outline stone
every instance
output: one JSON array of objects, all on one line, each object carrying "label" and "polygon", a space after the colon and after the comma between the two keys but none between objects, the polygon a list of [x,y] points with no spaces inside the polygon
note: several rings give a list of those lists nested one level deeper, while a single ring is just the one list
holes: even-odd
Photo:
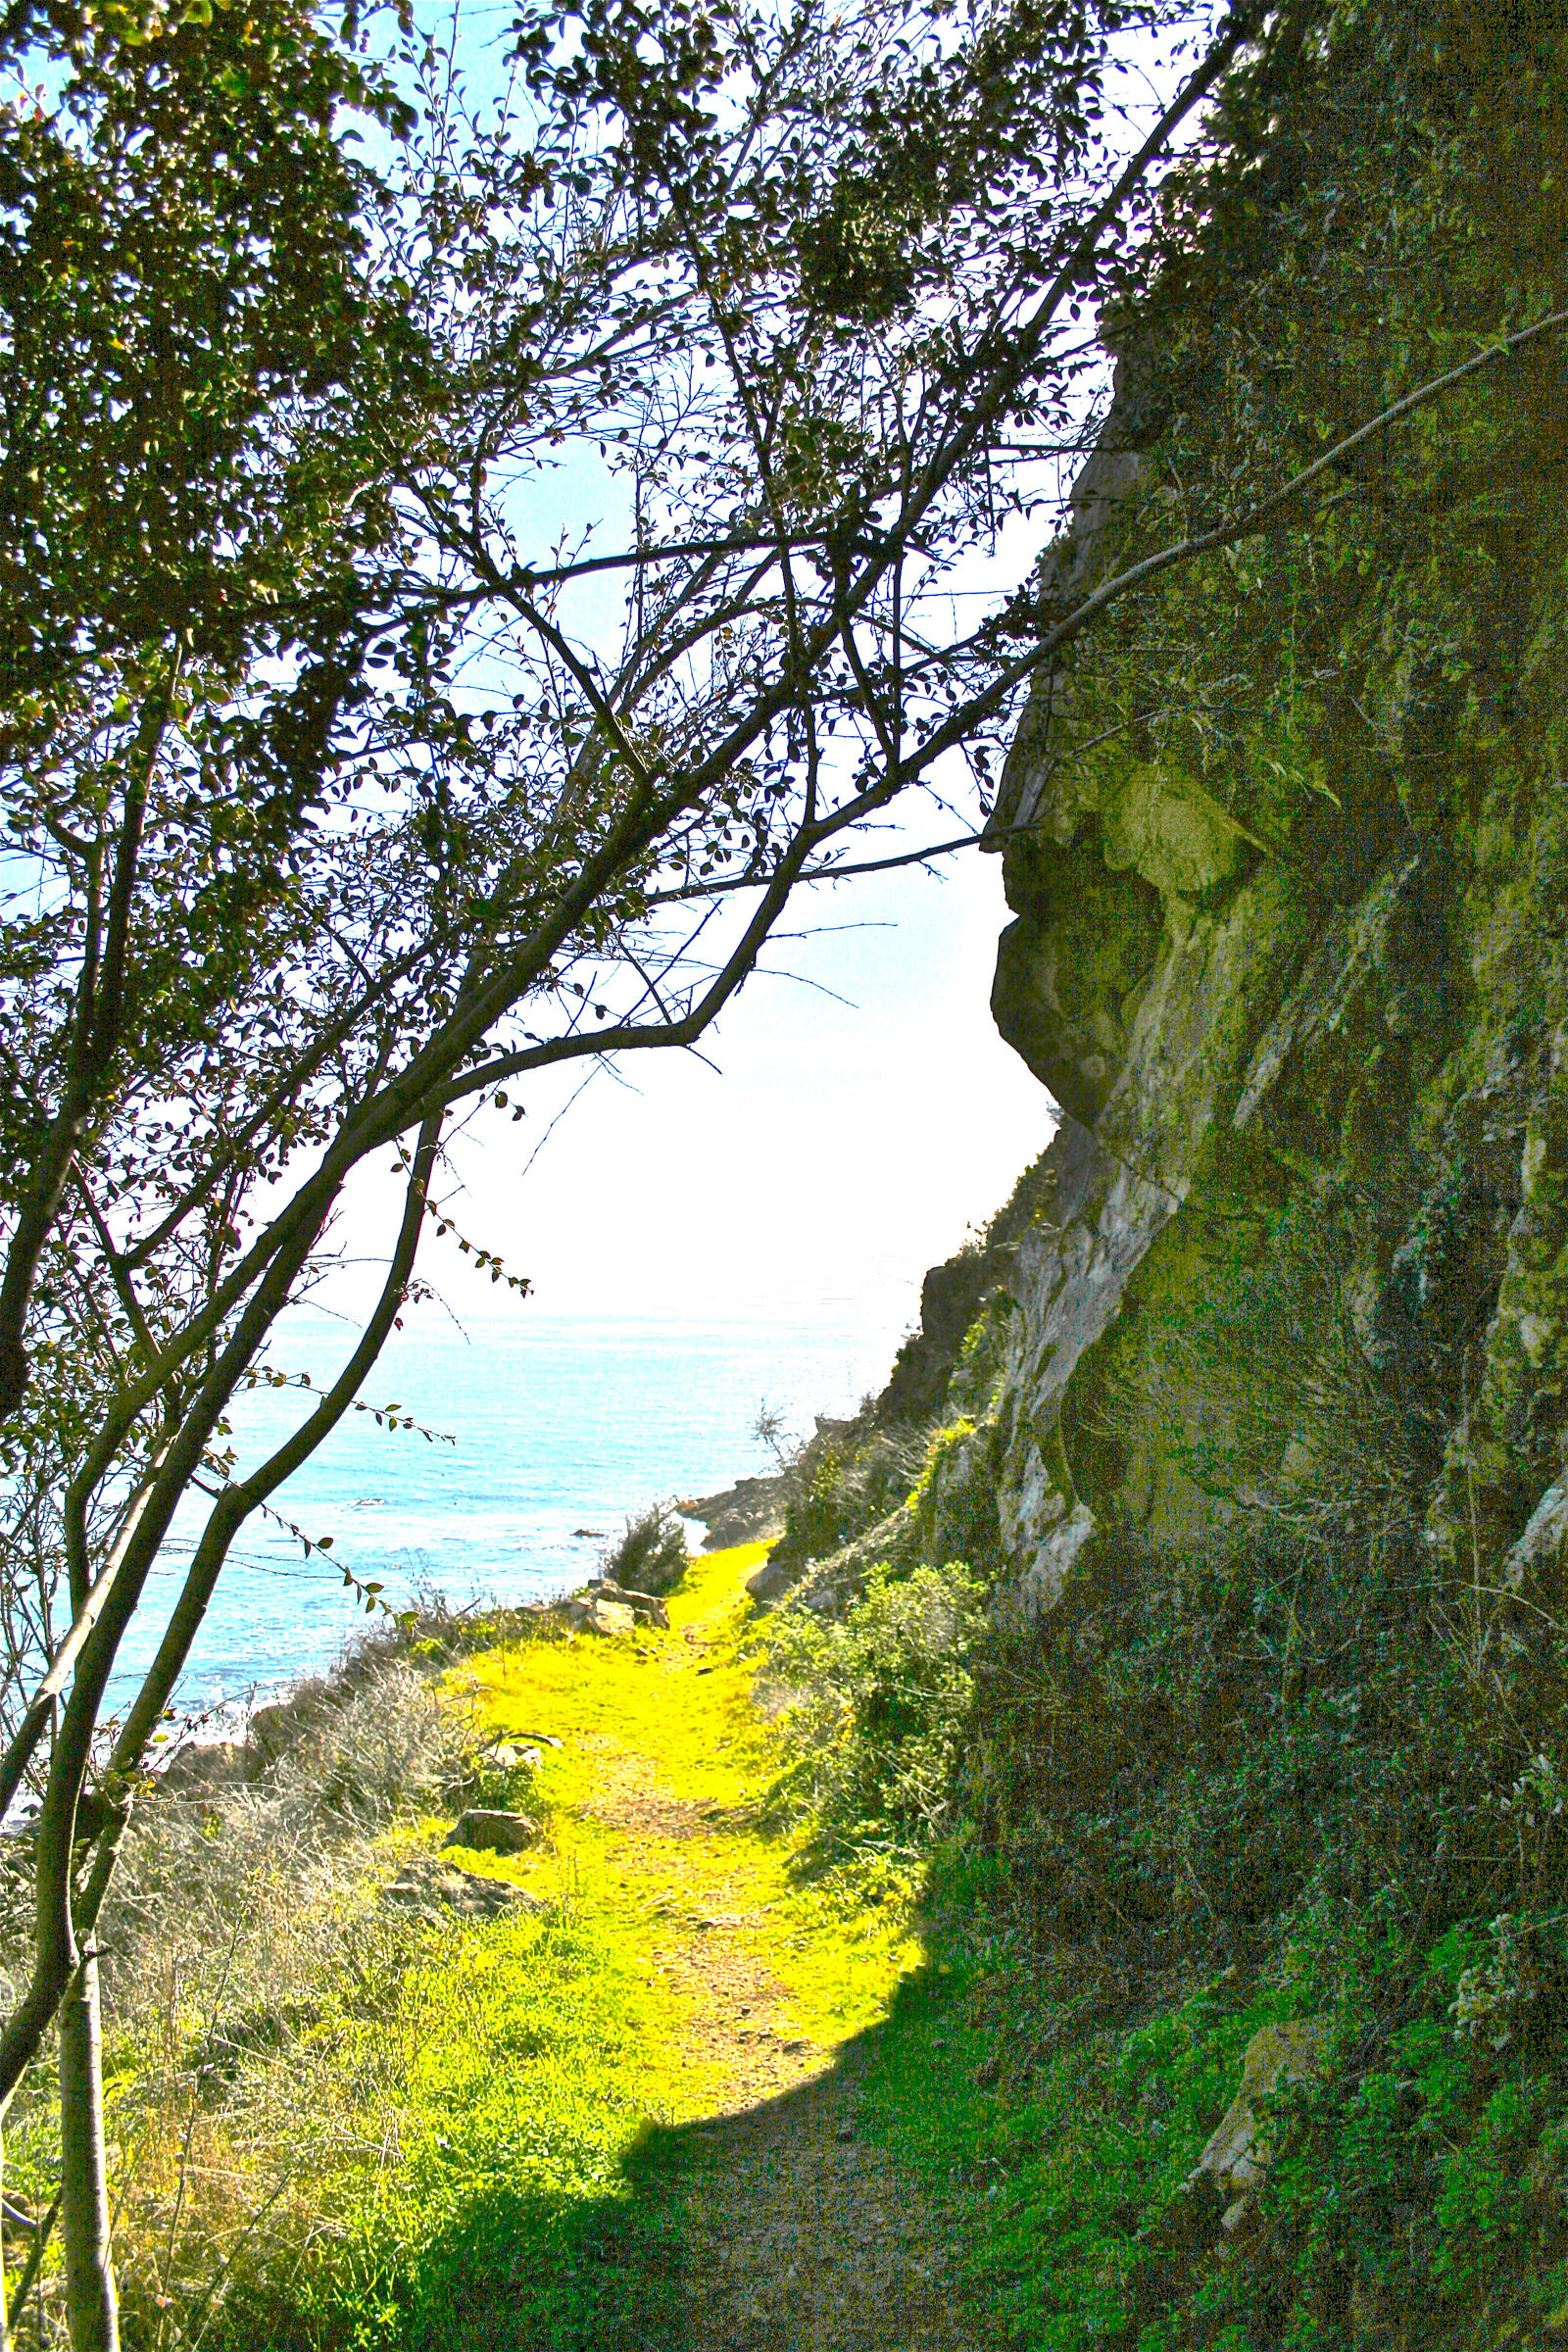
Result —
[{"label": "stone", "polygon": [[632,1608],[623,1602],[611,1600],[598,1592],[573,1594],[558,1604],[558,1613],[569,1629],[609,1637],[633,1633],[638,1618]]},{"label": "stone", "polygon": [[622,1587],[610,1579],[599,1579],[590,1584],[588,1590],[591,1596],[614,1606],[630,1608],[637,1619],[666,1630],[669,1625],[667,1608],[662,1598],[648,1592]]},{"label": "stone", "polygon": [[1524,1530],[1504,1559],[1504,1584],[1517,1592],[1544,1568],[1555,1562],[1568,1543],[1568,1488],[1553,1483],[1542,1496]]},{"label": "stone", "polygon": [[435,1916],[446,1910],[466,1918],[483,1919],[517,1910],[536,1916],[548,1916],[550,1906],[517,1886],[458,1868],[435,1857],[414,1859],[400,1871],[396,1880],[381,1892],[382,1902],[397,1910]]},{"label": "stone", "polygon": [[543,1750],[538,1744],[523,1744],[504,1740],[489,1745],[482,1752],[482,1761],[485,1766],[503,1772],[509,1772],[525,1769],[531,1771],[537,1770],[543,1761]]},{"label": "stone", "polygon": [[298,1725],[298,1711],[289,1703],[276,1703],[254,1709],[247,1724],[247,1742],[263,1762],[271,1762],[289,1742]]},{"label": "stone", "polygon": [[1225,2205],[1223,2229],[1233,2235],[1247,2217],[1243,2210],[1267,2172],[1269,2152],[1256,2103],[1286,2084],[1308,2079],[1319,2070],[1328,2034],[1327,2020],[1310,2019],[1268,2025],[1251,2037],[1245,2054],[1242,2083],[1200,2157],[1195,2176],[1206,2177]]},{"label": "stone", "polygon": [[513,1853],[524,1850],[536,1842],[541,1835],[539,1822],[522,1813],[499,1810],[471,1809],[464,1812],[443,1842],[444,1846],[460,1846],[469,1850]]},{"label": "stone", "polygon": [[584,1620],[585,1628],[603,1637],[629,1636],[635,1631],[637,1621],[635,1613],[630,1607],[606,1600],[596,1596],[589,1605]]},{"label": "stone", "polygon": [[781,1562],[775,1565],[770,1555],[746,1581],[745,1590],[754,1600],[768,1601],[780,1595],[801,1572],[799,1565],[792,1562]]}]

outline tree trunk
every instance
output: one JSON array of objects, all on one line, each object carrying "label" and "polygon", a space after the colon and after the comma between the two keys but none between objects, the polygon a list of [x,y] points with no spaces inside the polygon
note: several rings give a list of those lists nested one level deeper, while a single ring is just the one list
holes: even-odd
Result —
[{"label": "tree trunk", "polygon": [[87,1950],[70,1984],[59,2014],[63,2232],[71,2352],[119,2352],[118,2309],[112,2259],[103,2115],[99,1989],[96,1952]]},{"label": "tree trunk", "polygon": [[[3,2247],[3,2224],[0,2224],[0,2352],[10,2352],[10,2333],[7,2315],[7,2290]],[[0,2139],[0,2189],[3,2189],[3,2139]],[[0,2115],[0,2132],[3,2132],[4,2117]]]}]

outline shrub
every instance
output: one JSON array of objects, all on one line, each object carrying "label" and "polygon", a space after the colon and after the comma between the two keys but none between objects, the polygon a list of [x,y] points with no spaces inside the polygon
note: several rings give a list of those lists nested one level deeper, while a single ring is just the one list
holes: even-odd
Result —
[{"label": "shrub", "polygon": [[684,1529],[676,1513],[667,1504],[655,1504],[638,1517],[628,1519],[623,1535],[601,1554],[601,1568],[606,1577],[629,1591],[661,1593],[674,1584],[686,1570],[688,1558]]},{"label": "shrub", "polygon": [[[1540,2319],[1568,2299],[1567,1835],[1559,1805],[1568,1656],[1560,1628],[1542,1627],[1528,1680],[1507,1690],[1450,1616],[1446,1567],[1432,1548],[1388,1542],[1385,1528],[1368,1547],[1217,1543],[1159,1548],[1115,1531],[1087,1547],[1056,1610],[1029,1632],[986,1630],[971,1657],[976,1704],[952,1745],[977,1815],[969,1878],[987,1882],[990,1935],[1008,1938],[1009,2041],[1064,2048],[1045,2079],[1067,2085],[1097,2026],[1097,2108],[1042,2157],[1020,2144],[1003,2176],[1007,2198],[1054,2246],[1048,2283],[1020,2285],[1037,2342],[1323,2347],[1386,2340],[1378,2331],[1419,2313],[1425,2342],[1462,2352]],[[1113,2151],[1149,2131],[1123,2079],[1130,2019],[1167,2016],[1195,1983],[1216,2003],[1199,2038],[1233,2064],[1241,2045],[1227,2020],[1274,2013],[1326,2016],[1335,2027],[1323,2076],[1277,2094],[1272,2172],[1241,2237],[1172,2236],[1161,2215],[1171,2180],[1139,2155],[1115,2200],[1101,2193]],[[1183,2139],[1183,2164],[1229,2093],[1205,2059],[1207,2088]],[[1148,2035],[1148,2096],[1161,2099],[1165,2064]]]},{"label": "shrub", "polygon": [[968,1660],[980,1622],[981,1587],[960,1562],[896,1579],[885,1565],[870,1570],[863,1596],[840,1623],[824,1623],[801,1608],[782,1610],[769,1626],[758,1694],[777,1711],[798,1759],[787,1779],[794,1797],[813,1805],[823,1841],[830,1847],[907,1852],[929,1844],[949,1823],[958,1742],[974,1690]]},{"label": "shrub", "polygon": [[800,1451],[792,1467],[793,1490],[786,1504],[784,1533],[770,1556],[779,1569],[828,1557],[876,1528],[906,1501],[927,1448],[925,1426],[899,1422],[882,1425],[864,1410],[853,1422],[823,1425]]}]

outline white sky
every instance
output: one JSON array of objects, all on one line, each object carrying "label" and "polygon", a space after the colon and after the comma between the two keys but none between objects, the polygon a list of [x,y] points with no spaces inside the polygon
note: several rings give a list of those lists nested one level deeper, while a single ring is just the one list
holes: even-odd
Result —
[{"label": "white sky", "polygon": [[[522,1174],[554,1108],[581,1078],[536,1091],[522,1124],[490,1114],[455,1153],[466,1196],[452,1203],[466,1232],[532,1278],[540,1311],[874,1322],[896,1332],[917,1315],[919,1278],[996,1209],[1052,1133],[1050,1099],[997,1033],[987,1008],[997,935],[1004,918],[999,860],[970,852],[947,861],[943,879],[910,869],[812,892],[786,925],[876,925],[780,941],[707,1042],[708,1058],[645,1054],[594,1078]],[[421,1267],[459,1309],[502,1295],[468,1275],[451,1241],[430,1245]]]},{"label": "white sky", "polygon": [[[486,1112],[455,1147],[447,1202],[466,1236],[532,1279],[534,1292],[514,1312],[847,1323],[885,1334],[890,1348],[917,1318],[920,1277],[992,1214],[1052,1135],[1052,1101],[994,1029],[988,1004],[998,935],[1007,920],[999,859],[969,850],[942,860],[938,874],[914,868],[819,889],[801,898],[784,929],[816,934],[778,942],[696,1056],[644,1054],[593,1078],[523,1171],[553,1117],[582,1081],[580,1070],[531,1084],[524,1122]],[[1009,524],[993,556],[976,555],[951,581],[961,592],[1008,588],[1026,573],[1051,531],[1044,519]],[[432,1234],[418,1267],[460,1316],[496,1313],[511,1299]],[[393,1200],[384,1170],[368,1176],[338,1229],[345,1259],[380,1243]],[[1124,100],[1141,118],[1171,89],[1172,61],[1137,35],[1129,39]],[[951,836],[961,828],[912,796],[897,849]],[[542,520],[551,500],[595,503],[581,460],[534,490]],[[371,1283],[371,1266],[333,1276],[324,1297],[347,1304]],[[465,47],[488,27],[489,11],[468,9]]]},{"label": "white sky", "polygon": [[[528,1115],[482,1111],[452,1147],[452,1168],[438,1191],[461,1232],[535,1285],[516,1312],[847,1323],[885,1339],[889,1354],[918,1317],[921,1277],[998,1209],[1054,1132],[1052,1100],[997,1033],[988,1008],[998,936],[1007,920],[1000,859],[970,848],[938,860],[799,893],[761,965],[695,1054],[637,1053],[584,1080],[581,1063],[510,1088]],[[895,825],[861,836],[855,856],[875,858],[956,837],[976,813],[972,792],[949,760],[950,809],[911,791]],[[1051,531],[1045,518],[1012,518],[992,555],[976,550],[948,583],[964,597],[1010,586],[1027,572]],[[460,1317],[503,1311],[512,1298],[431,1232],[417,1268]],[[394,1200],[384,1164],[356,1187],[336,1237],[345,1256],[389,1243]],[[372,1287],[373,1263],[364,1258],[320,1294],[351,1310]],[[566,468],[585,501],[598,467]]]},{"label": "white sky", "polygon": [[[487,1110],[457,1140],[441,1194],[461,1233],[532,1279],[532,1297],[518,1302],[430,1230],[418,1268],[460,1318],[502,1312],[851,1324],[894,1344],[917,1320],[920,1278],[997,1209],[1054,1131],[1051,1100],[994,1029],[988,1003],[998,935],[1006,918],[999,859],[968,851],[943,860],[938,874],[911,867],[805,893],[756,974],[695,1054],[644,1054],[596,1071],[570,1107],[582,1067],[531,1083],[524,1121]],[[352,1313],[376,1284],[396,1199],[384,1164],[363,1173],[335,1232],[343,1263],[318,1297]],[[910,817],[936,820],[909,841],[941,839],[952,824],[921,808]]]}]

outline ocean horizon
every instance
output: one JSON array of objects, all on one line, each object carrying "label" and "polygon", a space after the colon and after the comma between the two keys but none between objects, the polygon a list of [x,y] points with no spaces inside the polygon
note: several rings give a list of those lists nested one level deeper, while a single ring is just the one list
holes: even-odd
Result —
[{"label": "ocean horizon", "polygon": [[[581,1583],[627,1519],[655,1502],[708,1494],[775,1466],[754,1427],[764,1399],[795,1435],[808,1434],[815,1416],[843,1417],[885,1383],[901,1336],[885,1316],[830,1322],[537,1315],[524,1304],[509,1315],[440,1325],[420,1320],[394,1336],[362,1393],[369,1408],[397,1407],[398,1429],[378,1426],[373,1411],[354,1412],[240,1534],[175,1696],[182,1716],[223,1715],[331,1668],[366,1618],[342,1572],[379,1585],[394,1609],[432,1590],[458,1607],[531,1600]],[[191,1496],[176,1518],[122,1650],[110,1704],[128,1704],[158,1642],[206,1516],[206,1498]],[[230,1440],[241,1477],[276,1446],[312,1406],[309,1393],[261,1387],[235,1399]],[[353,1341],[353,1326],[309,1307],[280,1327],[269,1361],[321,1385]],[[331,1546],[305,1554],[301,1536]]]}]

